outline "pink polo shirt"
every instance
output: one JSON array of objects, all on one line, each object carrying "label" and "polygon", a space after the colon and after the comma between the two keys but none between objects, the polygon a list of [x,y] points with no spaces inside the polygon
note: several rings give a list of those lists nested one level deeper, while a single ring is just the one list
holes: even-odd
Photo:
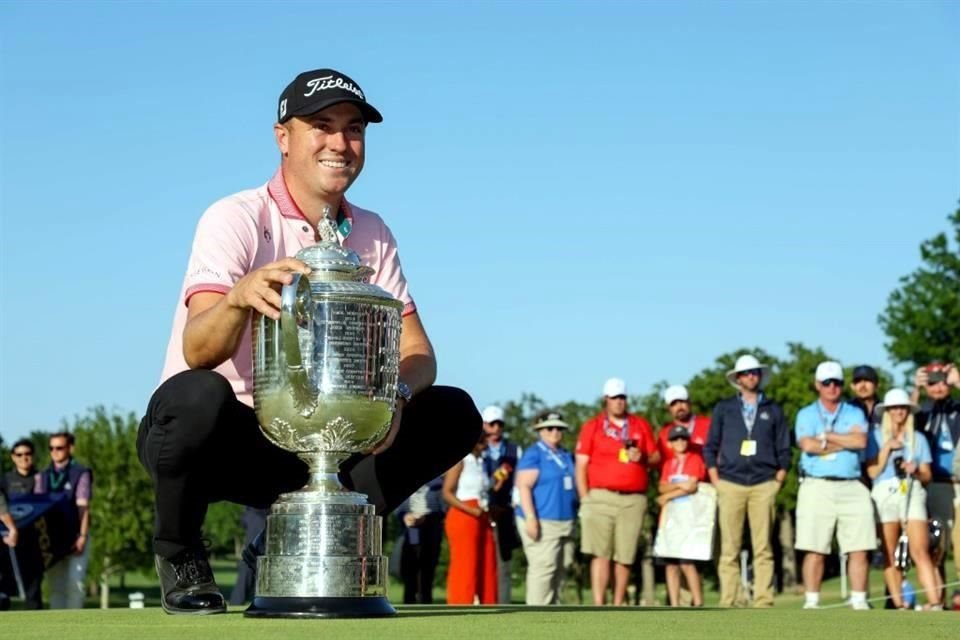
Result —
[{"label": "pink polo shirt", "polygon": [[[193,294],[205,291],[227,293],[238,280],[248,273],[274,261],[293,256],[302,248],[316,244],[315,232],[291,197],[285,185],[281,169],[266,185],[229,196],[213,204],[203,215],[198,224],[186,275],[181,290],[160,383],[188,368],[183,355],[183,332],[187,319],[187,303]],[[376,272],[368,279],[404,303],[403,316],[415,312],[416,308],[402,271],[395,238],[380,216],[352,205],[343,200],[343,211],[352,224],[348,237],[340,238],[344,245],[357,252],[362,262]],[[214,369],[229,381],[240,401],[252,407],[252,324],[248,322],[235,355]]]}]

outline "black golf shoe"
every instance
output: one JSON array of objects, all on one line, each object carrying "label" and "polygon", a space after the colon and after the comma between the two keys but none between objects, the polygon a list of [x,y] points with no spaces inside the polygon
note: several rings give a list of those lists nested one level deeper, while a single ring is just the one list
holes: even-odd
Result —
[{"label": "black golf shoe", "polygon": [[163,609],[169,614],[192,614],[197,615],[221,613],[226,611],[225,601],[217,585],[205,551],[202,547],[186,548],[171,559],[166,559],[156,554],[155,563],[161,586],[161,601]]}]

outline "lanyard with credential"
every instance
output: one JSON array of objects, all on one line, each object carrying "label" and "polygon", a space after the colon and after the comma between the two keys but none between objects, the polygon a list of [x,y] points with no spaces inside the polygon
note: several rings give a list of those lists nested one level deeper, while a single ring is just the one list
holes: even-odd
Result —
[{"label": "lanyard with credential", "polygon": [[538,442],[538,447],[542,449],[560,468],[565,474],[568,470],[566,463],[559,458],[552,450],[541,442]]},{"label": "lanyard with credential", "polygon": [[[748,405],[744,401],[742,395],[737,395],[741,405],[741,411],[743,419],[747,432],[747,440],[751,439],[753,427],[754,427],[760,403],[762,402],[763,397],[763,393],[758,393],[756,405]],[[752,408],[749,412],[747,408],[749,406]]]},{"label": "lanyard with credential", "polygon": [[825,433],[832,433],[834,430],[837,422],[843,410],[845,404],[842,400],[839,404],[835,414],[831,420],[828,415],[823,412],[820,401],[817,401],[816,405],[818,413],[822,423],[823,427]]},{"label": "lanyard with credential", "polygon": [[606,435],[620,439],[625,448],[628,440],[629,426],[629,419],[625,417],[623,426],[619,428],[619,436],[616,435],[610,425],[610,421],[608,416],[604,416],[603,430]]}]

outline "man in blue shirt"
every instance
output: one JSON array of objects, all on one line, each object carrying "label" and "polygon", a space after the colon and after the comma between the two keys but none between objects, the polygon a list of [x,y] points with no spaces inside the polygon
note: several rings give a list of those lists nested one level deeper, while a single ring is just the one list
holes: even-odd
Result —
[{"label": "man in blue shirt", "polygon": [[873,506],[869,491],[860,481],[862,456],[867,444],[867,419],[862,410],[841,400],[844,382],[843,369],[838,362],[827,361],[819,364],[815,374],[815,386],[820,399],[798,411],[796,419],[796,434],[798,445],[802,452],[800,463],[801,479],[797,505],[797,535],[796,548],[807,552],[803,562],[803,576],[806,594],[804,609],[819,608],[819,594],[823,576],[825,557],[830,554],[835,530],[841,554],[848,554],[851,589],[850,606],[856,610],[870,609],[866,597],[868,578],[868,552],[877,548]]}]

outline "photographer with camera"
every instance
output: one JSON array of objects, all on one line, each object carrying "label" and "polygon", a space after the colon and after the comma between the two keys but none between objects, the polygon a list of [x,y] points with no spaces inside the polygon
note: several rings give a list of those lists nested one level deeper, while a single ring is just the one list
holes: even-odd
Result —
[{"label": "photographer with camera", "polygon": [[898,608],[905,608],[901,587],[908,554],[916,566],[919,581],[926,593],[927,609],[941,609],[939,578],[929,555],[926,495],[923,485],[931,480],[931,453],[925,437],[915,433],[914,414],[917,409],[903,389],[892,389],[885,394],[882,409],[881,426],[872,433],[867,445],[867,473],[873,481],[872,496],[882,528],[882,537],[884,560],[884,578],[893,603]]},{"label": "photographer with camera", "polygon": [[[930,517],[939,521],[943,527],[948,548],[944,556],[949,554],[949,547],[953,547],[956,578],[960,579],[960,531],[958,524],[960,493],[960,477],[954,474],[953,465],[957,449],[960,445],[960,400],[951,397],[951,389],[960,389],[960,370],[952,363],[946,364],[934,362],[916,372],[913,402],[918,403],[921,390],[926,393],[927,399],[920,407],[916,415],[916,429],[924,434],[930,447],[932,479],[927,486],[927,510]],[[946,580],[945,567],[942,576]]]},{"label": "photographer with camera", "polygon": [[625,381],[612,377],[603,386],[604,410],[582,426],[576,449],[576,488],[581,501],[581,549],[584,554],[593,556],[590,567],[591,587],[594,605],[603,605],[610,576],[611,560],[614,573],[613,605],[625,604],[627,587],[641,538],[647,506],[648,468],[658,465],[660,455],[651,427],[645,419],[628,413]]}]

